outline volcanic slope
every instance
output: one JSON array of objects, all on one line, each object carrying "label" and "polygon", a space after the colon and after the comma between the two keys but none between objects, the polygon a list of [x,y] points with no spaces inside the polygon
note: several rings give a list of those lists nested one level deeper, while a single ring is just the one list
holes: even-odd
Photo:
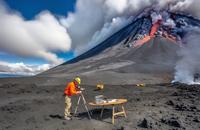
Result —
[{"label": "volcanic slope", "polygon": [[162,37],[156,37],[139,47],[135,48],[129,48],[124,45],[125,40],[123,40],[119,43],[105,49],[99,53],[95,55],[89,57],[75,62],[69,61],[69,62],[56,67],[37,76],[46,76],[69,79],[73,78],[75,76],[81,76],[85,84],[95,84],[101,82],[108,84],[124,84],[147,83],[159,83],[168,82],[172,80],[173,75],[173,71],[177,57],[176,52],[179,46],[172,42]]}]

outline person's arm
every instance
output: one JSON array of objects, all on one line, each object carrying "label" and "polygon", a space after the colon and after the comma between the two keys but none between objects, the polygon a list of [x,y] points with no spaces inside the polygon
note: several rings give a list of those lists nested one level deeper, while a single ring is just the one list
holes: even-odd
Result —
[{"label": "person's arm", "polygon": [[75,86],[71,86],[70,89],[70,93],[73,94],[78,94],[82,92],[76,90]]}]

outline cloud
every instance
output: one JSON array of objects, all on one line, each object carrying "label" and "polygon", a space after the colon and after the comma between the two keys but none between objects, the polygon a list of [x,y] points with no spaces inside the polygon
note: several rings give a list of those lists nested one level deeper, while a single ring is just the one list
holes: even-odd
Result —
[{"label": "cloud", "polygon": [[34,75],[40,73],[49,69],[52,67],[50,64],[34,65],[24,64],[23,62],[17,63],[10,63],[2,61],[0,61],[0,74],[5,74],[20,75]]},{"label": "cloud", "polygon": [[6,8],[5,5],[1,4],[0,7],[0,27],[1,25],[0,34],[0,51],[9,53],[17,55],[23,57],[35,57],[44,59],[50,63],[55,65],[59,64],[63,62],[63,59],[57,57],[56,52],[59,51],[65,52],[70,50],[71,46],[71,40],[69,36],[65,27],[61,26],[59,22],[50,12],[46,11],[44,11],[39,14],[32,20],[26,20],[18,13],[20,12],[15,12]]},{"label": "cloud", "polygon": [[[75,11],[74,13],[69,13],[67,17],[65,19],[64,17],[60,19],[62,25],[66,27],[72,40],[72,47],[75,51],[77,55],[87,50],[96,45],[101,41],[102,41],[107,38],[119,29],[123,27],[125,25],[129,22],[125,22],[120,24],[115,24],[115,20],[116,18],[119,22],[119,19],[123,19],[123,21],[126,21],[131,16],[127,14],[130,12],[128,11],[127,6],[129,1],[127,0],[120,0],[116,2],[114,2],[111,0],[78,0],[76,4]],[[102,32],[105,32],[106,30],[106,35]],[[98,38],[98,41],[97,39],[93,38]],[[134,13],[131,14],[134,15]],[[95,44],[90,44],[93,43]]]},{"label": "cloud", "polygon": [[200,7],[199,9],[200,1],[198,0],[185,0],[181,2],[178,2],[181,4],[177,4],[176,10],[179,9],[180,11],[187,12],[187,13],[192,15],[198,18],[200,18]]}]

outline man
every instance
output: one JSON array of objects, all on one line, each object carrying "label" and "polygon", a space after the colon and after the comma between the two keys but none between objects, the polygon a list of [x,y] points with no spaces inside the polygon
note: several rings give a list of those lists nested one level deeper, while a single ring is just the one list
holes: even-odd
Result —
[{"label": "man", "polygon": [[71,96],[80,94],[81,92],[79,88],[80,83],[81,85],[81,79],[79,77],[75,77],[73,81],[69,83],[65,89],[64,93],[65,97],[65,103],[66,105],[64,115],[65,115],[65,119],[67,120],[71,120],[71,116],[70,111],[72,103],[71,102]]}]

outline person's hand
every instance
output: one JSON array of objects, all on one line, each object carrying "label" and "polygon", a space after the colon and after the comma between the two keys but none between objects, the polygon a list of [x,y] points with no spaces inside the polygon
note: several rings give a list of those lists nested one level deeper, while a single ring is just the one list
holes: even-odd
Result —
[{"label": "person's hand", "polygon": [[77,94],[81,94],[83,92],[81,91],[77,91]]}]

